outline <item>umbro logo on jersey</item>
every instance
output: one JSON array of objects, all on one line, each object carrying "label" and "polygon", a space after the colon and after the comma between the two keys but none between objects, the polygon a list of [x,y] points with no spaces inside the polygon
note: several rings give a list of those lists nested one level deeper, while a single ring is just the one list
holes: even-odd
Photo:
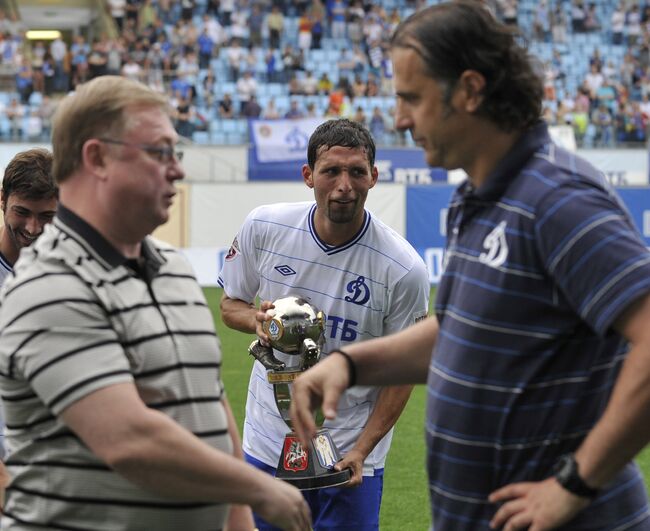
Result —
[{"label": "umbro logo on jersey", "polygon": [[346,291],[352,295],[344,297],[345,301],[360,305],[367,303],[370,297],[370,292],[369,288],[365,282],[365,277],[359,276],[357,279],[352,281],[347,284]]},{"label": "umbro logo on jersey", "polygon": [[277,271],[282,275],[286,277],[287,276],[295,275],[296,271],[292,269],[289,265],[280,265],[273,268]]},{"label": "umbro logo on jersey", "polygon": [[479,261],[484,264],[494,268],[502,266],[507,261],[509,250],[506,238],[506,221],[502,221],[487,235],[483,243],[483,247],[487,250],[479,255]]}]

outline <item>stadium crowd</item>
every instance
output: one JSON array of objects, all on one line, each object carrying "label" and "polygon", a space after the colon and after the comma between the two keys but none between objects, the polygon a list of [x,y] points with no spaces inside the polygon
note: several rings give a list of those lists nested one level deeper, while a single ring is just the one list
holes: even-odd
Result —
[{"label": "stadium crowd", "polygon": [[[168,95],[176,111],[177,132],[200,143],[246,143],[247,137],[246,119],[344,116],[366,124],[379,144],[409,144],[412,140],[394,129],[392,96],[392,66],[386,43],[399,21],[428,2],[421,0],[385,0],[377,3],[360,0],[106,0],[106,10],[114,18],[118,33],[114,39],[103,35],[88,42],[81,33],[68,45],[61,37],[50,42],[27,42],[21,22],[0,12],[0,66],[15,73],[15,92],[0,92],[0,137],[47,141],[56,100],[80,83],[103,74],[118,74],[141,81]],[[531,52],[539,57],[539,68],[545,84],[544,118],[549,124],[572,126],[579,144],[586,147],[632,145],[645,142],[650,121],[650,4],[637,0],[586,2],[579,0],[485,0],[486,5],[504,21],[520,28],[529,41]]]}]

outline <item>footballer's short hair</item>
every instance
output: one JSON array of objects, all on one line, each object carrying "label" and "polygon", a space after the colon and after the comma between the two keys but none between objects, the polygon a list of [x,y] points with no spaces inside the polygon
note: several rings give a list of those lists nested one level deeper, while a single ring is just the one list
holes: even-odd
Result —
[{"label": "footballer's short hair", "polygon": [[376,148],[375,144],[369,132],[362,124],[346,119],[334,119],[325,122],[318,126],[311,136],[309,140],[307,156],[309,166],[313,171],[318,156],[324,151],[326,151],[333,147],[337,146],[364,150],[368,160],[370,168],[374,167]]}]

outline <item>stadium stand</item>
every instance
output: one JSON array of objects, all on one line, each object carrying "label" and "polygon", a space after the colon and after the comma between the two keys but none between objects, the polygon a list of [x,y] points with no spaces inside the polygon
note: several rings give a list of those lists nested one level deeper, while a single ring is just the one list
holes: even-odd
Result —
[{"label": "stadium stand", "polygon": [[[70,40],[28,41],[18,11],[7,14],[0,10],[0,139],[47,140],[56,98],[96,75],[117,74],[133,77],[169,94],[173,106],[182,106],[178,121],[180,132],[199,144],[240,144],[248,142],[247,121],[241,117],[242,102],[254,93],[262,115],[284,117],[291,107],[293,116],[343,116],[371,120],[384,145],[412,145],[410,136],[395,133],[393,120],[392,67],[387,51],[388,40],[396,24],[423,5],[437,2],[417,0],[383,0],[375,3],[358,0],[244,0],[236,2],[205,0],[101,0],[113,29],[108,31],[79,28]],[[545,86],[544,117],[551,124],[572,126],[580,147],[636,146],[645,143],[650,119],[650,6],[643,1],[577,0],[485,0],[486,6],[502,19],[518,27],[532,54],[537,57]],[[220,104],[227,93],[232,98],[232,117],[220,112]],[[246,87],[242,79],[252,77],[254,84]]]}]

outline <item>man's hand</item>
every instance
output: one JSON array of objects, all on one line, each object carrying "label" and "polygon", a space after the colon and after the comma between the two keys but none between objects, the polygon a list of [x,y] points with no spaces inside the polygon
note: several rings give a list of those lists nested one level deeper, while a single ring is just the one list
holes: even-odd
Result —
[{"label": "man's hand", "polygon": [[253,506],[253,510],[261,517],[272,525],[288,531],[311,531],[311,513],[308,505],[299,490],[289,484],[277,479],[273,479],[273,486],[260,493],[262,497],[261,502]]},{"label": "man's hand", "polygon": [[365,456],[360,452],[354,449],[349,452],[335,465],[334,469],[341,471],[349,468],[352,472],[349,483],[344,484],[344,487],[355,487],[361,485],[363,478],[363,467]]},{"label": "man's hand", "polygon": [[333,353],[299,376],[293,383],[290,413],[294,429],[304,446],[308,446],[310,440],[315,437],[317,430],[313,415],[313,411],[322,404],[322,410],[325,418],[331,420],[336,417],[336,408],[341,395],[348,388],[348,368],[344,356]]},{"label": "man's hand", "polygon": [[272,314],[266,312],[269,310],[275,308],[275,307],[272,301],[262,301],[258,310],[255,314],[255,332],[259,339],[261,344],[266,347],[270,347],[270,339],[263,330],[262,326],[264,322],[268,321],[272,318]]},{"label": "man's hand", "polygon": [[553,529],[566,523],[589,504],[589,500],[575,495],[569,492],[560,485],[554,477],[538,482],[526,482],[510,484],[495,491],[490,495],[489,500],[494,503],[505,502],[495,514],[490,524],[491,528],[506,531],[513,531],[521,529],[532,531],[544,531]]}]

